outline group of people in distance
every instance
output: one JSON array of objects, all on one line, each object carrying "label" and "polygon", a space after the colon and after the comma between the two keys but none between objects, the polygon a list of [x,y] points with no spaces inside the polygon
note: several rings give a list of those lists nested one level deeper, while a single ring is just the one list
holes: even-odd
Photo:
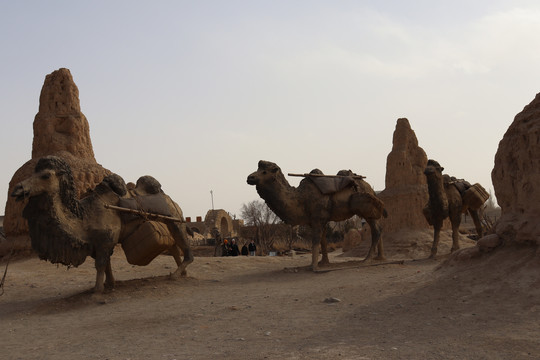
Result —
[{"label": "group of people in distance", "polygon": [[237,256],[241,255],[248,256],[255,256],[256,252],[256,245],[253,238],[248,245],[244,244],[240,250],[237,243],[235,238],[229,239],[231,240],[224,239],[222,246],[222,256]]}]

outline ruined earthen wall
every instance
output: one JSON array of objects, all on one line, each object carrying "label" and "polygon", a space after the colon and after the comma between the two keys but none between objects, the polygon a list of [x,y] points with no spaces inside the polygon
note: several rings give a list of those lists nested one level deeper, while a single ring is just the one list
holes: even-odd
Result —
[{"label": "ruined earthen wall", "polygon": [[496,225],[496,233],[504,242],[533,243],[540,245],[540,100],[540,94],[537,94],[534,100],[517,115],[500,142],[495,158],[494,168],[491,175],[498,203],[501,207],[501,217]]},{"label": "ruined earthen wall", "polygon": [[16,243],[16,248],[29,247],[28,229],[26,222],[22,217],[24,202],[17,202],[9,196],[16,184],[30,176],[39,158],[48,155],[53,155],[61,157],[67,161],[71,167],[74,175],[76,188],[80,197],[89,189],[94,188],[110,171],[98,164],[95,159],[90,137],[88,121],[80,109],[79,92],[68,69],[62,68],[46,76],[40,97],[39,111],[35,117],[33,125],[34,135],[32,147],[32,158],[18,169],[13,176],[9,184],[8,197],[5,210],[4,230],[8,238]]},{"label": "ruined earthen wall", "polygon": [[393,136],[393,147],[387,158],[385,186],[385,190],[378,194],[379,198],[385,203],[389,216],[382,221],[383,231],[389,233],[404,229],[426,229],[430,227],[425,219],[422,211],[428,200],[427,182],[424,174],[424,170],[427,163],[427,156],[423,149],[419,147],[417,138],[407,119],[399,118]]}]

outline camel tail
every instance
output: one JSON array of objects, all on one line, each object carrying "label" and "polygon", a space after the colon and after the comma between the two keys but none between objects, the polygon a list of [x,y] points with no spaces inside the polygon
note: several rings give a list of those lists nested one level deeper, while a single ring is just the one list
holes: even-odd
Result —
[{"label": "camel tail", "polygon": [[386,209],[383,209],[383,217],[386,218],[388,217],[388,213]]}]

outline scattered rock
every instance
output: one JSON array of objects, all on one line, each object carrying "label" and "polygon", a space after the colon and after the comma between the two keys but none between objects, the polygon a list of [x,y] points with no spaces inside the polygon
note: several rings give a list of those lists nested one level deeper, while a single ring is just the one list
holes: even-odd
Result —
[{"label": "scattered rock", "polygon": [[341,300],[337,298],[333,297],[327,297],[329,298],[325,298],[324,301],[326,303],[337,303],[341,302]]},{"label": "scattered rock", "polygon": [[496,234],[491,234],[486,236],[485,236],[478,240],[477,242],[477,246],[481,252],[487,252],[491,251],[497,247],[502,244],[502,239]]},{"label": "scattered rock", "polygon": [[466,248],[460,250],[453,256],[455,260],[460,261],[466,261],[477,257],[480,256],[480,251],[478,247],[477,246],[474,246]]}]

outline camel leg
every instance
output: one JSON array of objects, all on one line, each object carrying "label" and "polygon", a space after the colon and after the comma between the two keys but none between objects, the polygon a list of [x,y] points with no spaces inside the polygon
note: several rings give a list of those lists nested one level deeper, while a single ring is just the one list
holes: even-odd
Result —
[{"label": "camel leg", "polygon": [[474,223],[478,237],[478,239],[482,238],[483,234],[483,231],[479,216],[478,211],[476,210],[470,210],[469,208],[469,212]]},{"label": "camel leg", "polygon": [[451,252],[453,252],[459,249],[460,248],[459,241],[459,223],[457,224],[452,223],[452,245]]},{"label": "camel leg", "polygon": [[377,220],[373,219],[365,219],[370,228],[371,234],[371,245],[367,255],[364,261],[371,260],[375,255],[376,250],[378,249],[379,253],[376,259],[384,259],[384,256],[382,244],[379,247],[379,243],[382,242],[380,238],[381,238],[382,229]]},{"label": "camel leg", "polygon": [[317,242],[313,242],[312,247],[312,269],[313,271],[317,270],[318,266],[319,248],[319,243]]},{"label": "camel leg", "polygon": [[184,266],[181,256],[181,253],[179,248],[176,244],[170,248],[169,251],[170,253],[173,257],[177,265],[177,270],[174,270],[176,271],[170,274],[170,275],[172,279],[177,279],[182,276],[186,276],[186,269],[185,271],[186,266]]},{"label": "camel leg", "polygon": [[94,289],[95,294],[96,293],[103,293],[104,289],[104,282],[105,274],[105,270],[104,268],[102,269],[96,267],[97,272],[96,275],[96,281]]},{"label": "camel leg", "polygon": [[321,244],[321,250],[322,258],[320,262],[319,261],[319,265],[325,265],[329,264],[328,251],[326,233],[326,227],[324,227],[322,232],[321,241],[320,246]]},{"label": "camel leg", "polygon": [[104,289],[104,284],[106,268],[106,264],[102,261],[100,261],[99,257],[96,257],[95,265],[96,271],[96,281],[94,289],[95,294],[96,293],[103,293]]},{"label": "camel leg", "polygon": [[105,276],[106,272],[111,271],[110,268],[110,254],[113,254],[110,250],[105,248],[101,248],[96,251],[95,261],[96,275],[96,281],[94,289],[94,293],[102,293],[104,290],[104,284]]},{"label": "camel leg", "polygon": [[453,252],[459,249],[460,248],[459,241],[459,230],[461,219],[462,214],[461,211],[461,207],[460,205],[458,210],[450,208],[449,211],[450,212],[449,216],[451,221],[452,229],[452,245],[451,252]]},{"label": "camel leg", "polygon": [[442,227],[442,220],[434,220],[434,225],[433,223],[434,231],[434,238],[431,250],[431,254],[430,254],[429,258],[435,258],[438,249],[438,245],[440,238],[440,231]]},{"label": "camel leg", "polygon": [[110,289],[114,288],[115,284],[115,280],[113,275],[111,263],[110,259],[109,257],[109,261],[107,263],[105,270],[105,287]]},{"label": "camel leg", "polygon": [[378,254],[376,258],[378,260],[386,260],[386,258],[384,254],[384,249],[382,235],[382,230],[378,241]]},{"label": "camel leg", "polygon": [[[189,245],[186,233],[181,227],[176,224],[167,224],[172,236],[175,240],[175,246],[171,247],[170,251],[173,256],[178,267],[176,271],[171,274],[171,278],[176,279],[182,276],[187,276],[186,268],[194,259],[193,254]],[[183,262],[180,254],[180,249],[182,250],[184,257]]]},{"label": "camel leg", "polygon": [[319,246],[321,242],[323,233],[324,233],[323,229],[325,229],[322,227],[317,225],[311,227],[312,234],[312,269],[313,271],[317,270],[318,266],[319,250]]}]

